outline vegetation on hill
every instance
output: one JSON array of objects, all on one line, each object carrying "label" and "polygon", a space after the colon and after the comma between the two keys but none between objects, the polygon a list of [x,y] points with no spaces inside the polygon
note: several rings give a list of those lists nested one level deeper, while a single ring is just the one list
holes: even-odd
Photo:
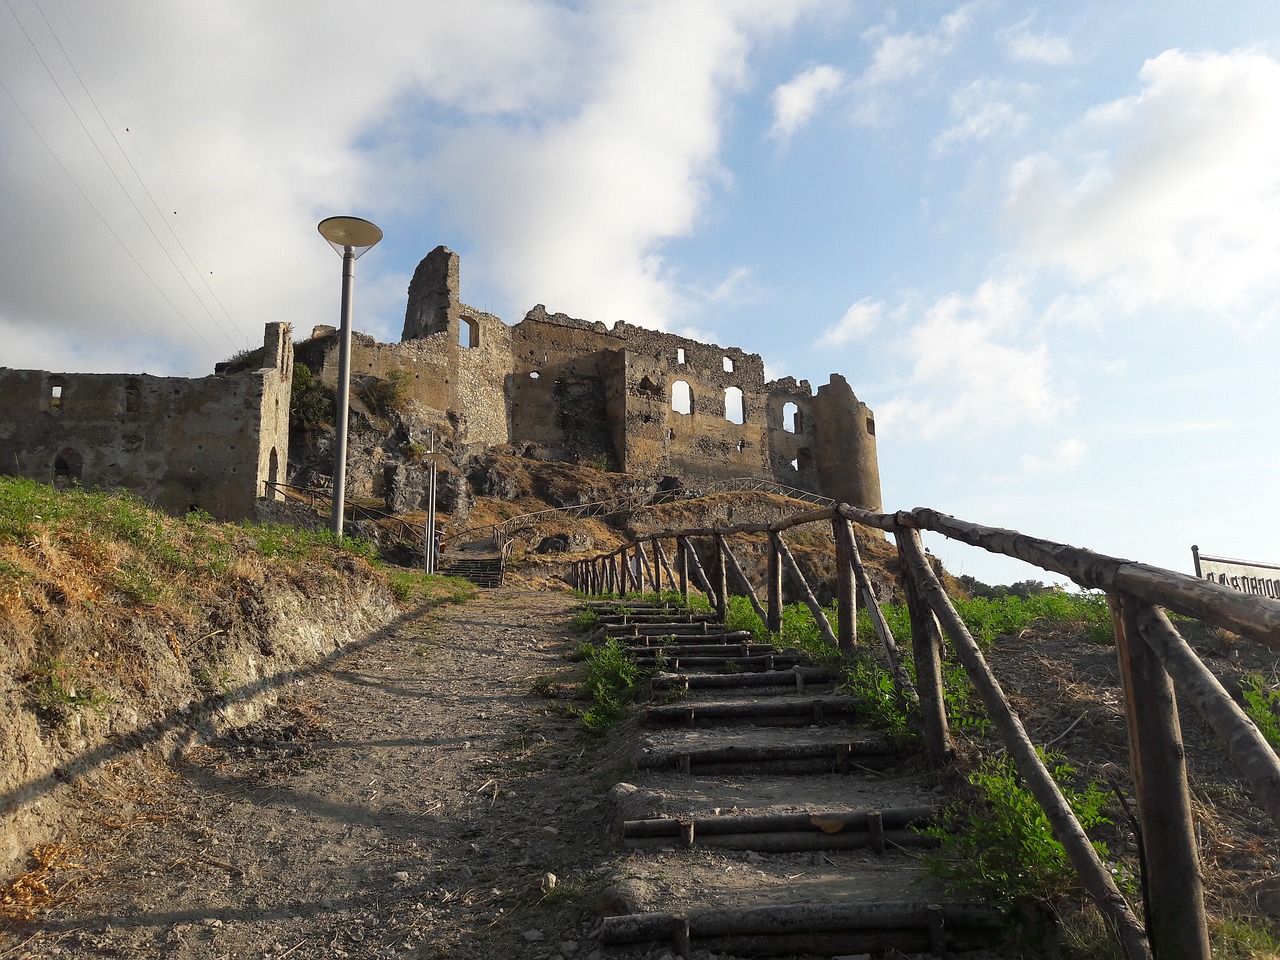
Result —
[{"label": "vegetation on hill", "polygon": [[[274,697],[276,690],[342,646],[362,641],[399,614],[396,598],[418,607],[465,597],[473,588],[457,581],[383,569],[364,542],[348,538],[338,544],[329,533],[268,523],[222,524],[196,512],[180,520],[163,514],[131,495],[74,489],[60,490],[28,480],[0,476],[0,804],[58,791],[52,771],[76,769],[90,776],[118,743],[164,743],[194,728],[214,729],[245,719]],[[18,802],[16,815],[0,825],[0,874],[52,825],[48,804],[36,814]]]}]

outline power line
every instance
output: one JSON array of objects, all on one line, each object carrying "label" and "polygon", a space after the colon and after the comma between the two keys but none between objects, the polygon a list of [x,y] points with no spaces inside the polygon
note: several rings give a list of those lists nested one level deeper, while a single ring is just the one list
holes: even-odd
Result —
[{"label": "power line", "polygon": [[42,135],[20,104],[1,79],[0,86],[36,136],[91,209],[117,242],[125,253],[131,259],[160,295],[174,310],[197,338],[213,353],[214,349],[195,326],[168,296],[124,242]]},{"label": "power line", "polygon": [[[138,205],[111,163],[106,156],[68,95],[62,85],[58,80],[25,26],[17,15],[10,0],[6,0],[6,6],[49,77],[80,126],[85,135],[130,204],[175,271],[182,280],[218,330],[232,347],[238,347],[236,341],[232,339],[223,325],[212,312],[197,292],[184,272],[179,266],[167,247],[155,231],[151,224]],[[57,157],[49,143],[39,134],[29,116],[19,107],[19,111],[47,149],[55,157],[60,167],[73,181],[82,195],[94,210],[116,239],[126,250],[130,257],[162,296],[212,352],[213,348],[198,332],[187,317],[182,312],[168,295],[162,291],[158,282],[146,269],[135,255],[127,247],[123,240],[115,230],[110,227],[104,215],[89,199],[85,191],[74,179],[65,165]],[[97,110],[97,106],[79,74],[72,65],[73,72]],[[55,32],[54,37],[68,62],[71,62]],[[6,87],[5,92],[17,106],[17,101]],[[99,116],[106,126],[106,121],[99,110]],[[141,184],[141,179],[134,168],[134,174]],[[41,15],[47,25],[49,24],[41,9]],[[143,189],[150,195],[143,183]],[[117,140],[117,147],[121,146]],[[173,233],[171,226],[169,231]],[[129,162],[126,154],[125,159]],[[153,205],[156,203],[152,198]]]},{"label": "power line", "polygon": [[197,265],[188,249],[176,232],[117,136],[114,128],[107,120],[93,95],[77,69],[73,60],[44,12],[39,0],[32,0],[69,66],[105,128],[110,135],[156,212],[181,250],[188,262],[228,321],[235,329],[235,321],[206,278],[204,270]]}]

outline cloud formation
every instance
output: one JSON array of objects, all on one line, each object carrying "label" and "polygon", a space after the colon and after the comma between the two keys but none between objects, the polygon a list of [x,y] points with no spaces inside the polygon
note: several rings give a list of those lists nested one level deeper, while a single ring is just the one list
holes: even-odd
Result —
[{"label": "cloud formation", "polygon": [[837,68],[827,65],[818,65],[809,68],[775,89],[771,99],[774,121],[768,133],[769,137],[786,142],[799,129],[808,123],[824,101],[840,90],[846,82],[845,74]]},{"label": "cloud formation", "polygon": [[1280,62],[1259,51],[1194,55],[1172,49],[1147,62],[1140,73],[1141,92],[1090,109],[1054,149],[1027,156],[1013,166],[1005,212],[1023,240],[1021,255],[1027,265],[1060,270],[1124,315],[1161,306],[1212,312],[1244,324],[1272,311],[1280,283],[1280,123]]}]

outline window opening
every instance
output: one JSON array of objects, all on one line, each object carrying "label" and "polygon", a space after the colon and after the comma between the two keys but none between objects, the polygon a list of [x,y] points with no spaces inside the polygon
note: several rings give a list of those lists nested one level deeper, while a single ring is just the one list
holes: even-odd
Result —
[{"label": "window opening", "polygon": [[48,401],[50,411],[56,414],[61,411],[63,402],[63,390],[65,386],[65,381],[60,378],[53,378],[48,381]]},{"label": "window opening", "polygon": [[671,408],[675,412],[690,415],[693,411],[693,398],[690,386],[686,381],[678,380],[672,384]]},{"label": "window opening", "polygon": [[744,423],[744,414],[743,391],[738,387],[732,386],[725,389],[725,416],[729,422],[740,425]]},{"label": "window opening", "polygon": [[53,482],[55,487],[67,487],[81,481],[83,462],[82,456],[75,450],[67,447],[56,455],[53,465]]},{"label": "window opening", "polygon": [[734,363],[732,359],[728,357],[723,357],[723,372],[730,373],[734,372]]},{"label": "window opening", "polygon": [[479,326],[473,318],[463,316],[459,318],[458,332],[459,340],[459,346],[469,349],[479,347]]},{"label": "window opening", "polygon": [[783,409],[783,428],[785,432],[792,433],[798,432],[800,428],[800,416],[799,409],[797,404],[789,401],[784,404]]},{"label": "window opening", "polygon": [[685,353],[684,348],[677,348],[676,355],[677,353],[676,360],[677,364],[682,365],[686,364]]},{"label": "window opening", "polygon": [[873,417],[866,417],[866,425],[867,433],[871,436],[875,437],[875,425]]},{"label": "window opening", "polygon": [[740,453],[744,452],[746,445],[746,440],[739,440],[737,444],[737,451]]}]

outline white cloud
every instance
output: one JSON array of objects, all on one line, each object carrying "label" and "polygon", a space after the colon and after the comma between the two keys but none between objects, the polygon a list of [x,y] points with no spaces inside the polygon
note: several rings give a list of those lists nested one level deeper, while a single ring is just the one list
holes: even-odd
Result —
[{"label": "white cloud", "polygon": [[1020,332],[1032,318],[1020,277],[985,281],[970,297],[954,294],[937,301],[896,346],[912,366],[911,389],[880,405],[878,416],[900,434],[914,431],[927,438],[960,429],[970,434],[1012,425],[1049,422],[1073,405],[1074,397],[1053,379],[1047,344],[1022,342]]},{"label": "white cloud", "polygon": [[1027,126],[1028,116],[1013,101],[1026,95],[1026,88],[991,80],[977,80],[955,92],[951,97],[950,112],[957,122],[935,138],[932,145],[935,153],[944,155],[954,144],[975,140],[985,140],[998,134],[1019,131]]},{"label": "white cloud", "polygon": [[1196,55],[1170,50],[1147,62],[1141,72],[1141,92],[1091,109],[1055,150],[1026,157],[1013,168],[1006,212],[1025,240],[1021,253],[1029,264],[1065,269],[1108,312],[1132,313],[1148,307],[1190,307],[1242,325],[1264,322],[1274,311],[1280,280],[1280,132],[1280,62],[1257,51]]},{"label": "white cloud", "polygon": [[818,65],[810,68],[776,88],[771,98],[774,120],[767,136],[786,142],[799,129],[808,123],[823,101],[839,91],[846,81],[844,72],[827,65]]},{"label": "white cloud", "polygon": [[[203,371],[241,345],[258,342],[265,320],[290,320],[301,333],[334,319],[339,261],[314,232],[317,220],[334,213],[370,216],[388,231],[387,238],[358,268],[357,326],[397,330],[401,313],[381,275],[398,279],[436,243],[479,240],[469,259],[504,297],[502,313],[540,301],[578,315],[661,325],[685,308],[656,252],[661,241],[693,230],[717,166],[726,97],[743,87],[754,45],[787,27],[816,0],[751,1],[732,5],[654,0],[641,4],[575,6],[543,0],[475,0],[466,4],[387,3],[376,16],[351,18],[350,5],[333,0],[230,6],[141,0],[125,9],[73,0],[51,13],[56,41],[29,8],[17,8],[134,199],[123,194],[18,30],[0,32],[1,78],[129,251],[123,251],[7,99],[0,101],[0,220],[23,238],[24,256],[0,261],[0,333],[9,343],[29,343],[26,331],[54,329],[109,354],[113,343],[135,337],[152,341],[171,369]],[[62,42],[130,159],[123,158],[58,53]],[[235,319],[224,337],[214,324],[221,311],[202,287],[207,280]],[[165,206],[157,215],[131,178],[131,162]],[[188,277],[185,282],[143,225],[136,202]],[[192,270],[167,234],[171,225],[200,266]],[[6,352],[9,363],[35,363],[33,359]]]},{"label": "white cloud", "polygon": [[826,329],[816,343],[821,347],[837,347],[862,338],[879,326],[883,319],[884,307],[882,302],[865,298],[850,306],[839,321]]},{"label": "white cloud", "polygon": [[1043,456],[1024,454],[1021,459],[1024,475],[1056,474],[1070,472],[1081,462],[1087,452],[1087,445],[1079,437],[1073,437],[1053,445],[1047,454]]},{"label": "white cloud", "polygon": [[714,303],[733,302],[741,301],[745,297],[749,296],[749,288],[752,278],[752,274],[749,268],[741,266],[734,266],[725,277],[710,293],[708,297],[709,301]]},{"label": "white cloud", "polygon": [[1029,31],[1030,20],[1025,20],[1013,26],[1000,31],[996,35],[998,40],[1003,43],[1010,59],[1020,62],[1057,66],[1070,65],[1074,60],[1074,55],[1069,41],[1064,38],[1045,33],[1036,34]]},{"label": "white cloud", "polygon": [[899,85],[936,66],[950,52],[971,23],[974,4],[969,3],[942,17],[935,28],[923,32],[909,31],[895,34],[887,23],[864,31],[863,40],[875,44],[870,63],[853,85],[859,101],[854,114],[855,121],[867,125],[878,125],[885,122],[889,106],[887,89]]}]

